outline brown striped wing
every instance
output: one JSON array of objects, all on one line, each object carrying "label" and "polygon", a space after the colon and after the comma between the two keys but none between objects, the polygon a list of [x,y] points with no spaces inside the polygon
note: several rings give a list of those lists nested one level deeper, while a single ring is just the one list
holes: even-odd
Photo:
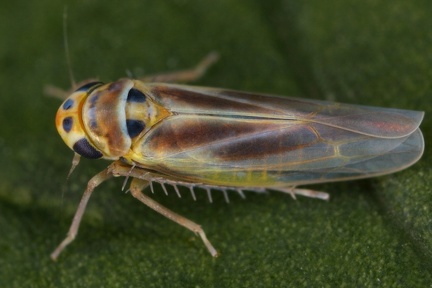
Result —
[{"label": "brown striped wing", "polygon": [[133,148],[140,156],[139,165],[145,168],[156,170],[169,178],[214,185],[235,186],[266,187],[285,186],[360,178],[385,174],[404,169],[418,160],[423,150],[423,137],[418,127],[423,116],[422,112],[348,105],[326,102],[258,95],[232,91],[176,85],[155,85],[150,96],[174,114],[153,127]]}]

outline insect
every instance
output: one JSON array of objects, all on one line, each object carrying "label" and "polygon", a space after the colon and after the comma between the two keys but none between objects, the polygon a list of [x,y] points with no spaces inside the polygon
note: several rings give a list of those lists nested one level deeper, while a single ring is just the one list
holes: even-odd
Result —
[{"label": "insect", "polygon": [[241,196],[245,190],[264,191],[268,189],[317,198],[328,199],[328,194],[323,192],[296,188],[300,185],[365,178],[388,174],[404,169],[413,164],[421,157],[424,147],[423,137],[419,128],[424,112],[342,104],[323,101],[281,97],[219,89],[163,83],[153,83],[153,80],[165,82],[180,80],[193,80],[202,74],[216,59],[215,54],[210,54],[195,69],[137,80],[125,79],[110,83],[94,82],[87,83],[74,91],[57,110],[56,127],[63,140],[76,153],[71,170],[78,164],[80,156],[91,159],[106,159],[113,162],[89,181],[66,237],[51,255],[54,260],[75,237],[88,201],[94,189],[103,182],[114,176],[131,177],[130,191],[133,196],[149,207],[200,236],[211,255],[219,255],[199,225],[164,207],[142,192],[148,185],[153,192],[153,183],[159,183],[166,193],[167,186],[172,186],[180,197],[178,186],[188,187],[195,199],[194,189],[199,187],[206,190],[211,200],[211,190],[223,191],[225,198],[229,190],[237,191]]}]

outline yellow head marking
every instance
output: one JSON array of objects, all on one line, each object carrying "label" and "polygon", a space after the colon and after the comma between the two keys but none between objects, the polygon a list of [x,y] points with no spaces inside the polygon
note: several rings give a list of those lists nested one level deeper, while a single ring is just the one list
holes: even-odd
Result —
[{"label": "yellow head marking", "polygon": [[82,107],[90,92],[102,84],[100,82],[91,82],[79,88],[66,99],[57,111],[56,120],[56,127],[61,137],[68,146],[77,153],[84,157],[92,159],[97,159],[103,157],[103,155],[99,149],[92,144],[85,131],[84,128],[82,116]]}]

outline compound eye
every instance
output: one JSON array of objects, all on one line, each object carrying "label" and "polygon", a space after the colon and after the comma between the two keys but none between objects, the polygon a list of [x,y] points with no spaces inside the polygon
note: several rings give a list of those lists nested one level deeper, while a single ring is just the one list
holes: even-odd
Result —
[{"label": "compound eye", "polygon": [[105,83],[98,81],[94,81],[96,82],[91,82],[84,85],[80,87],[76,90],[74,91],[77,92],[84,92],[94,87],[95,88],[100,86],[104,84]]},{"label": "compound eye", "polygon": [[64,102],[63,107],[64,110],[68,110],[72,108],[74,104],[74,101],[72,99],[68,99]]},{"label": "compound eye", "polygon": [[77,153],[86,158],[91,159],[97,159],[102,158],[103,154],[97,150],[84,138],[83,138],[79,140],[73,145],[73,150]]}]

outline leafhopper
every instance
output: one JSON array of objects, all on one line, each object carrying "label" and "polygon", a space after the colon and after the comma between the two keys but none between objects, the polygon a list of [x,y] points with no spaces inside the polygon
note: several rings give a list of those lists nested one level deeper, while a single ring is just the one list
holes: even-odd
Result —
[{"label": "leafhopper", "polygon": [[[193,80],[200,76],[218,57],[213,52],[194,69],[139,79],[123,79],[110,83],[94,82],[86,83],[71,93],[59,108],[56,117],[56,127],[63,140],[75,153],[73,168],[77,165],[80,157],[113,161],[109,166],[91,179],[79,205],[67,236],[51,255],[54,260],[75,237],[88,201],[94,189],[101,183],[114,176],[132,178],[130,189],[132,196],[159,213],[199,235],[212,256],[219,254],[207,238],[203,229],[197,224],[159,204],[142,192],[148,185],[153,192],[153,183],[159,183],[165,191],[170,186],[179,194],[178,186],[188,187],[194,196],[196,187],[204,188],[211,200],[211,191],[220,190],[227,197],[228,191],[236,191],[242,195],[245,190],[259,191],[275,190],[297,195],[328,199],[327,193],[297,187],[302,185],[373,177],[400,171],[414,164],[423,154],[424,142],[419,126],[424,116],[424,112],[387,108],[370,107],[296,98],[283,97],[221,89],[172,84],[168,82]],[[61,91],[50,88],[49,94],[64,95]]]}]

